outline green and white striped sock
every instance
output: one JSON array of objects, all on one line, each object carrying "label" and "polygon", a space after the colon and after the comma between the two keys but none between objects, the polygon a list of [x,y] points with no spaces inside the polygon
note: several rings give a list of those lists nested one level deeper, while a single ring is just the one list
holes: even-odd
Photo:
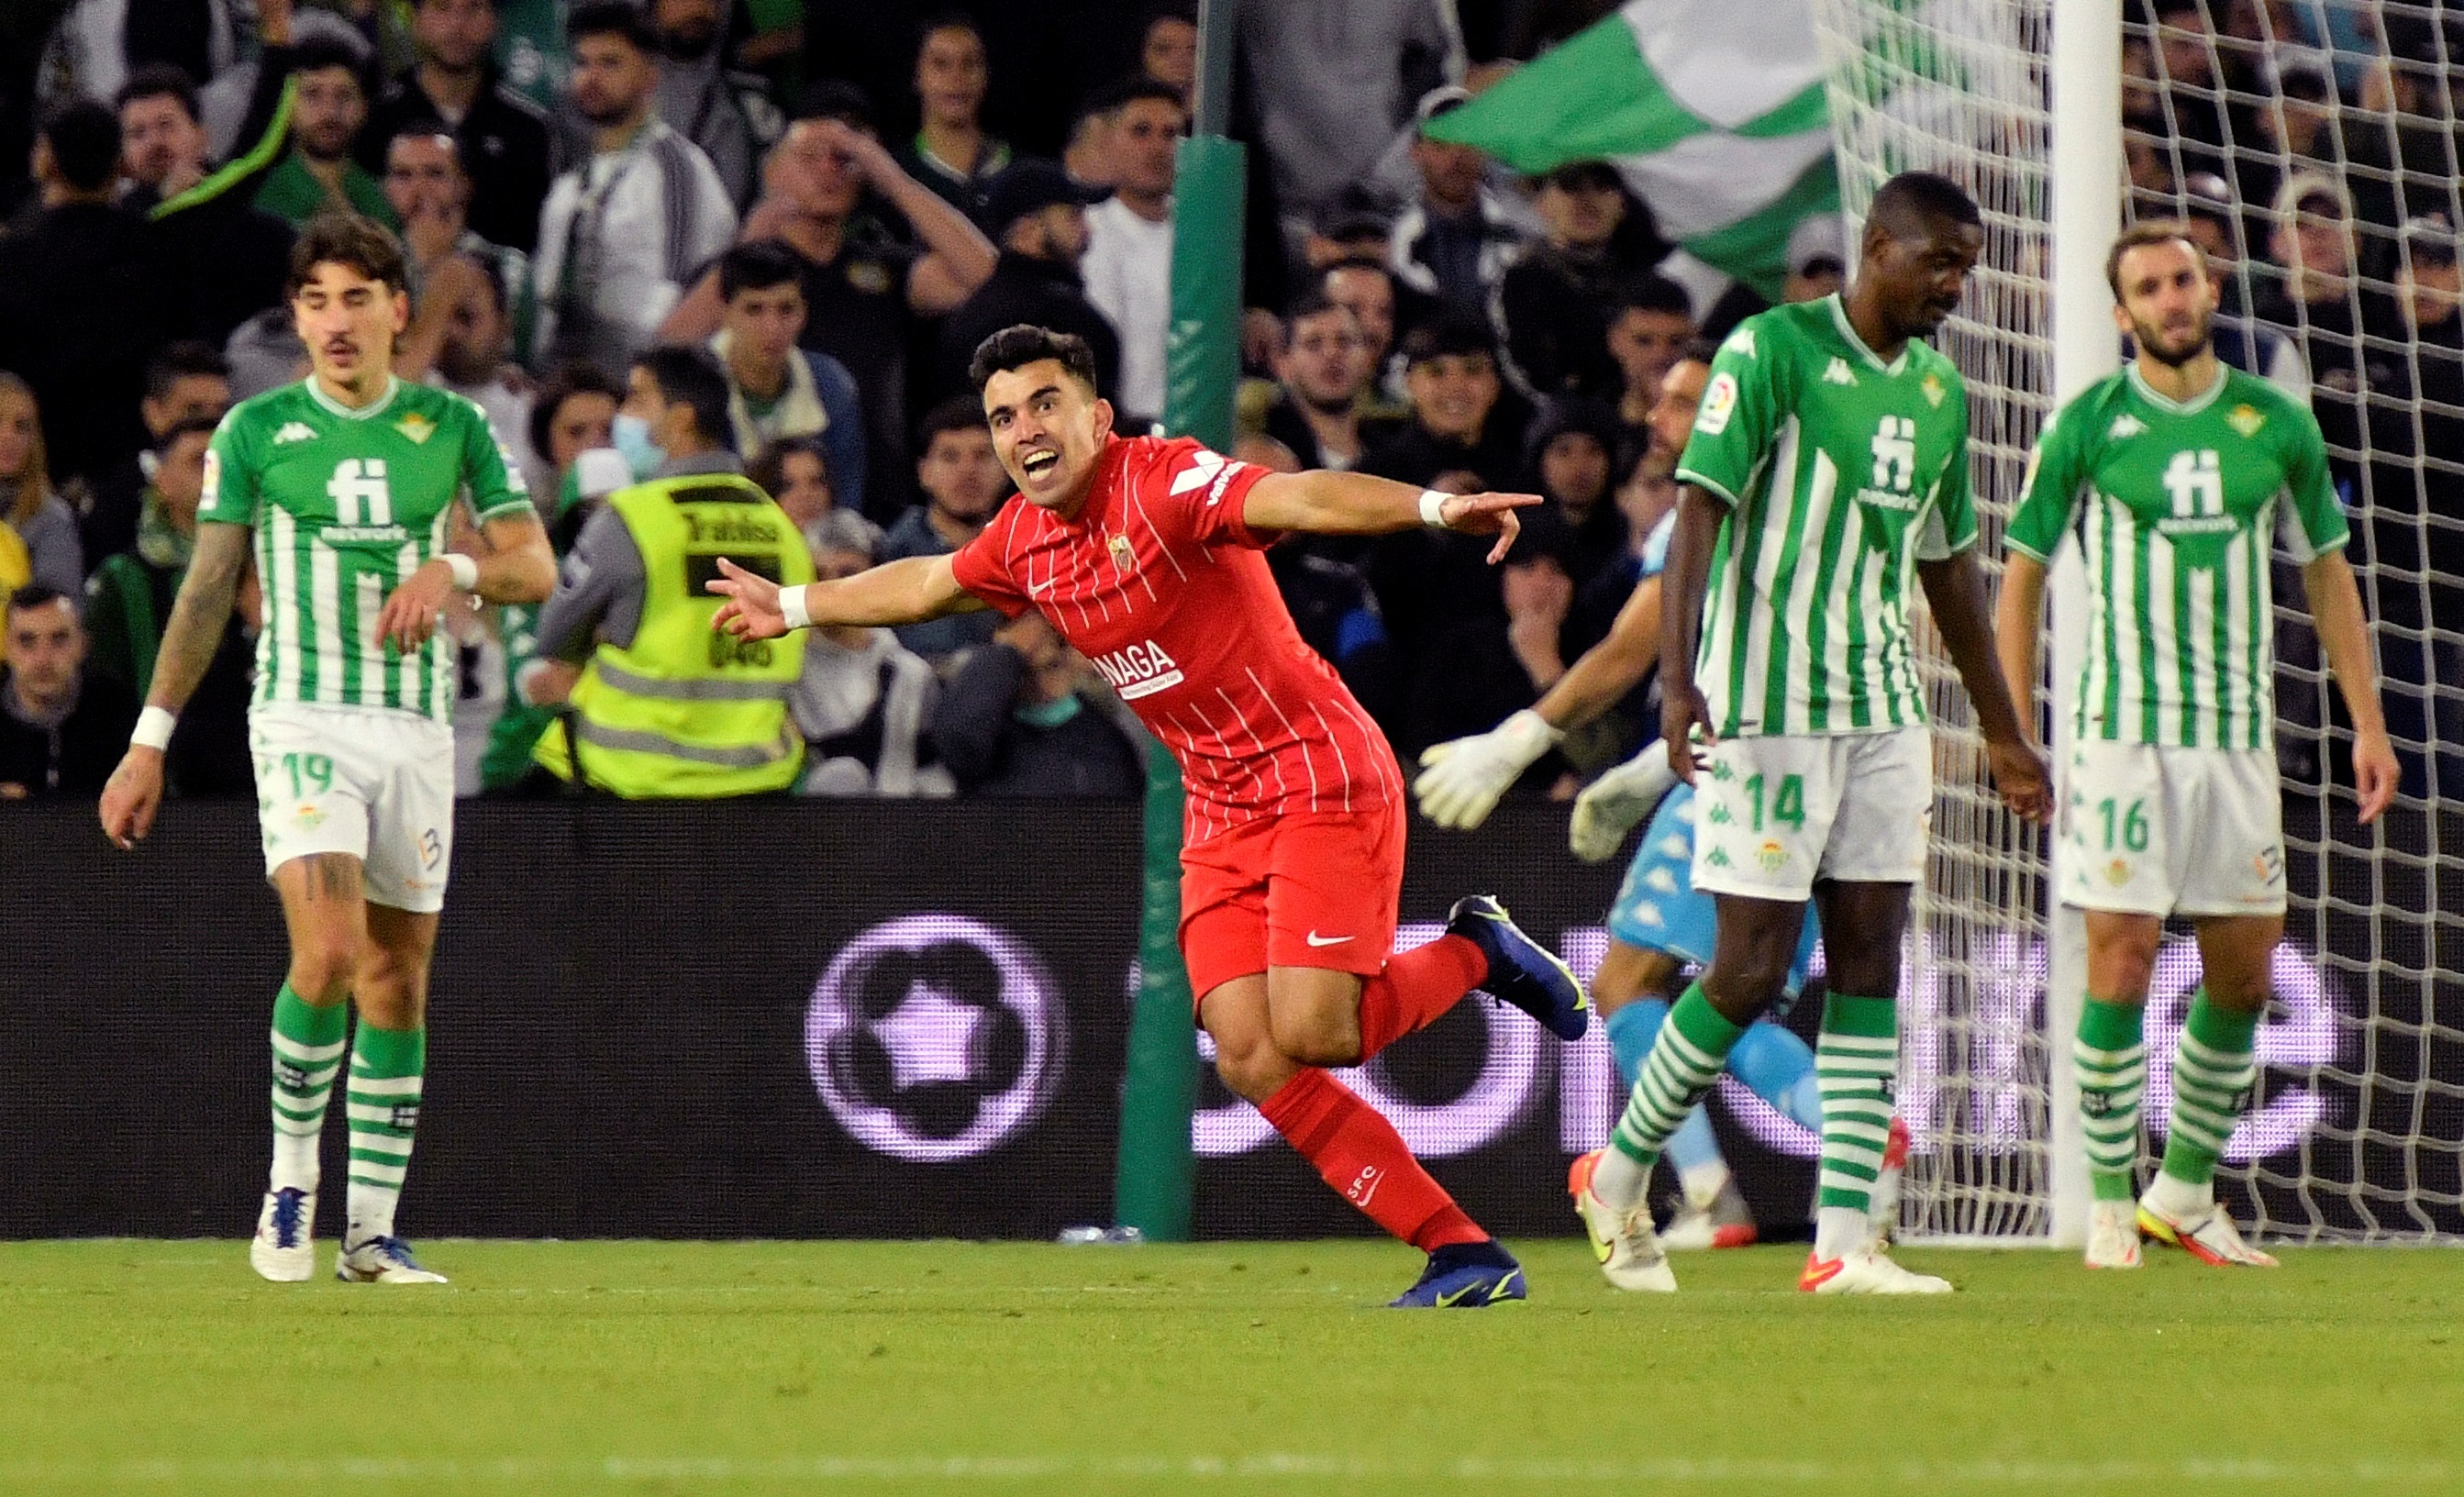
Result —
[{"label": "green and white striped sock", "polygon": [[2127,1201],[2136,1198],[2135,1173],[2140,1152],[2140,1116],[2146,1073],[2143,1005],[2101,1001],[2087,997],[2074,1041],[2075,1071],[2079,1089],[2084,1144],[2095,1200]]},{"label": "green and white striped sock", "polygon": [[347,1090],[349,1151],[346,1246],[394,1234],[394,1216],[410,1154],[421,1102],[425,1053],[425,1029],[393,1032],[361,1022],[353,1048]]},{"label": "green and white striped sock", "polygon": [[1629,1211],[1642,1202],[1661,1149],[1718,1079],[1729,1051],[1745,1029],[1717,1013],[1699,981],[1690,986],[1672,1008],[1638,1075],[1627,1103],[1594,1176],[1593,1191],[1606,1205]]},{"label": "green and white striped sock", "polygon": [[[2194,996],[2179,1042],[2172,1076],[2173,1100],[2161,1174],[2189,1191],[2201,1204],[2212,1200],[2212,1180],[2217,1164],[2238,1120],[2251,1104],[2255,1079],[2254,1042],[2258,1014],[2234,1012],[2213,1004],[2203,987]],[[2185,1192],[2169,1188],[2167,1196],[2179,1202]]]},{"label": "green and white striped sock", "polygon": [[320,1174],[319,1147],[333,1082],[341,1063],[347,1019],[346,1004],[317,1006],[304,1002],[286,981],[275,996],[271,1035],[272,1062],[271,1111],[275,1143],[269,1189],[317,1190]]},{"label": "green and white striped sock", "polygon": [[1818,1185],[1815,1256],[1834,1260],[1861,1246],[1871,1228],[1867,1215],[1888,1142],[1898,1059],[1898,1024],[1894,999],[1829,994],[1815,1052],[1823,1120]]}]

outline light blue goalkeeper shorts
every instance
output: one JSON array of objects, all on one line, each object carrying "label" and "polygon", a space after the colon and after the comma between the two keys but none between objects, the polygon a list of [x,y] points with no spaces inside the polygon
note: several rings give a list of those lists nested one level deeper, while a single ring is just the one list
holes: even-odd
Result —
[{"label": "light blue goalkeeper shorts", "polygon": [[[1695,791],[1681,782],[1661,800],[1630,864],[1608,917],[1608,932],[1617,940],[1630,946],[1667,953],[1697,965],[1708,965],[1716,945],[1716,908],[1712,894],[1696,891],[1690,883]],[[1818,940],[1818,920],[1809,903],[1799,946],[1783,989],[1787,999],[1797,997],[1806,982]]]}]

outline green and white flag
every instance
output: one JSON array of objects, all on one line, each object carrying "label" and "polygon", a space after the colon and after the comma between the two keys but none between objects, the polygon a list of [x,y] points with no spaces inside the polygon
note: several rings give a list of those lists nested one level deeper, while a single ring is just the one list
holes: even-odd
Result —
[{"label": "green and white flag", "polygon": [[1785,276],[1788,235],[1801,218],[1841,207],[1825,100],[1824,64],[1807,0],[1633,0],[1428,127],[1431,137],[1479,147],[1529,175],[1583,160],[1611,160],[1652,210],[1663,234],[1696,257],[1776,301]]}]

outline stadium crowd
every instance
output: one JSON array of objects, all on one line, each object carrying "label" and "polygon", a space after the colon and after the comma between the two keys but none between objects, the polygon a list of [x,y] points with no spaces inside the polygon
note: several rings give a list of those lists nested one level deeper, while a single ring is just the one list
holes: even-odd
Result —
[{"label": "stadium crowd", "polygon": [[[223,409],[304,371],[283,296],[291,238],[316,213],[349,209],[393,228],[408,252],[413,310],[396,366],[475,400],[510,446],[561,557],[584,545],[593,508],[644,465],[603,461],[660,349],[686,349],[725,382],[725,421],[696,436],[778,498],[826,576],[963,545],[1010,492],[963,370],[978,339],[1022,320],[1086,336],[1126,430],[1163,415],[1176,140],[1189,128],[1198,38],[1189,3],[1105,0],[954,10],[732,0],[25,0],[0,25],[0,596],[10,597],[0,699],[0,796],[95,793],[124,746],[193,539],[208,441]],[[1749,289],[1661,275],[1672,248],[1614,165],[1580,161],[1530,181],[1422,129],[1523,58],[1615,9],[1599,0],[1245,0],[1235,69],[1234,132],[1252,145],[1238,458],[1272,468],[1353,468],[1443,491],[1527,490],[1548,497],[1504,567],[1482,564],[1483,542],[1439,533],[1286,543],[1271,560],[1306,638],[1333,663],[1405,756],[1535,701],[1616,617],[1676,485],[1644,419],[1671,370],[1764,304]],[[2135,12],[2124,49],[2129,181],[2138,216],[2189,215],[2227,275],[2219,351],[2311,400],[2358,517],[2398,742],[2464,741],[2429,687],[2464,671],[2464,321],[2453,82],[2464,37],[2425,8],[2315,0],[2158,0]],[[1098,675],[1038,620],[979,613],[892,630],[839,627],[814,636],[791,704],[815,794],[1133,796],[1146,741]],[[606,627],[571,568],[550,605],[457,615],[461,792],[540,793],[530,749]],[[169,768],[178,794],[251,794],[245,722],[255,605],[246,591],[220,657],[181,720]],[[1536,766],[1520,788],[1548,795],[1631,751],[1647,722],[1639,699]],[[1826,296],[1847,269],[1840,220],[1814,215],[1788,241],[1786,298]]]}]

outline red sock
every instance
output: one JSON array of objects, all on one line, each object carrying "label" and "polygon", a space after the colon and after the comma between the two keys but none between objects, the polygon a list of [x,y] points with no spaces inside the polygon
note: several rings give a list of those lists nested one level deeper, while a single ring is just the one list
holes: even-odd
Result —
[{"label": "red sock", "polygon": [[1463,936],[1449,935],[1392,958],[1382,973],[1365,979],[1359,1004],[1360,1063],[1365,1063],[1387,1046],[1435,1021],[1486,977],[1486,962],[1478,946]]},{"label": "red sock", "polygon": [[1488,1234],[1475,1224],[1416,1160],[1391,1123],[1322,1068],[1304,1068],[1259,1107],[1262,1113],[1317,1170],[1326,1181],[1395,1237],[1427,1252],[1441,1245],[1487,1241]]}]

